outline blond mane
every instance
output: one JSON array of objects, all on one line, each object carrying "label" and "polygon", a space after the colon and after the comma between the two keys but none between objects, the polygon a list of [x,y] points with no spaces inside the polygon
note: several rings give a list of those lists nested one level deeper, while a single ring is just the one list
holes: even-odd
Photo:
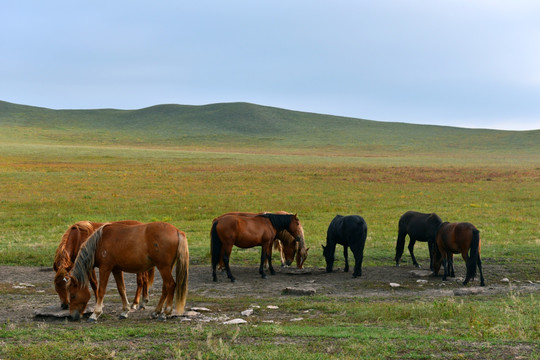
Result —
[{"label": "blond mane", "polygon": [[72,271],[71,276],[76,279],[80,286],[86,286],[88,285],[90,273],[93,268],[95,260],[95,254],[98,244],[102,237],[102,233],[104,225],[94,232],[86,241],[81,247],[79,252],[74,262]]}]

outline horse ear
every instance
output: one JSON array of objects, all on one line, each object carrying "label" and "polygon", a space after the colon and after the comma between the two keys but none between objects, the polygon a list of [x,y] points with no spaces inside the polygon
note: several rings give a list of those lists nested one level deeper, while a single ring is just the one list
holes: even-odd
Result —
[{"label": "horse ear", "polygon": [[309,246],[306,250],[306,253],[309,251],[310,247]]}]

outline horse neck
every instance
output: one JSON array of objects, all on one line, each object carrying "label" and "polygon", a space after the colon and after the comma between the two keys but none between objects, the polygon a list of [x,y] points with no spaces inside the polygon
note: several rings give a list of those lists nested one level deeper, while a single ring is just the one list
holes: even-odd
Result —
[{"label": "horse neck", "polygon": [[283,242],[284,244],[289,245],[295,241],[295,239],[287,230],[283,229],[283,230],[277,232],[276,237],[277,238]]}]

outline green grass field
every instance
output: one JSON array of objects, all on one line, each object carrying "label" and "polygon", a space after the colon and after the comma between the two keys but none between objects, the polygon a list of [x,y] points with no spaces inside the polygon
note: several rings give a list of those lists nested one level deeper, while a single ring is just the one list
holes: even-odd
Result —
[{"label": "green grass field", "polygon": [[[170,222],[188,234],[191,264],[209,264],[209,234],[212,218],[229,211],[265,211],[284,210],[297,213],[304,226],[307,246],[312,247],[306,266],[323,266],[321,243],[325,244],[326,228],[336,214],[362,214],[369,226],[364,266],[371,267],[392,264],[399,216],[408,210],[438,213],[444,221],[470,221],[481,230],[483,263],[504,263],[516,267],[523,280],[540,280],[540,132],[505,132],[381,123],[293,112],[250,105],[192,107],[166,106],[133,111],[55,111],[0,103],[0,265],[52,266],[54,251],[68,225],[80,220],[109,221],[127,219]],[[327,297],[276,300],[296,311],[316,308],[321,317],[300,323],[270,324],[226,329],[216,324],[177,327],[167,323],[128,321],[118,325],[99,325],[52,323],[3,324],[0,333],[1,358],[204,358],[261,358],[421,358],[490,358],[539,358],[539,299],[538,294],[493,296],[459,301],[453,299],[425,300],[415,298],[358,300],[349,298],[342,303]],[[234,250],[234,264],[257,264],[259,252]],[[219,304],[226,308],[239,308],[253,299],[241,299],[239,305]],[[220,300],[201,298],[200,302]]]}]

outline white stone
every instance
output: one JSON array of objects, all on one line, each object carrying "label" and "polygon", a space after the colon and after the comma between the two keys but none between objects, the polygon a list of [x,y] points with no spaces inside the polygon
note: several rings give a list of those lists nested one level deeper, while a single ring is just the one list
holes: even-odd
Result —
[{"label": "white stone", "polygon": [[253,314],[254,310],[252,309],[248,309],[243,311],[242,310],[241,315],[245,316],[249,316]]},{"label": "white stone", "polygon": [[211,310],[207,308],[203,307],[192,307],[191,310],[200,312],[202,311],[206,312],[210,312]]},{"label": "white stone", "polygon": [[389,285],[393,288],[401,287],[400,286],[400,284],[396,283],[390,283]]},{"label": "white stone", "polygon": [[268,305],[267,308],[270,309],[277,309],[280,307],[273,305]]},{"label": "white stone", "polygon": [[227,325],[242,324],[247,323],[247,321],[242,319],[236,318],[238,319],[234,319],[227,321],[226,320],[223,324]]},{"label": "white stone", "polygon": [[507,278],[503,278],[502,280],[501,278],[501,282],[506,282],[507,283],[511,281]]}]

